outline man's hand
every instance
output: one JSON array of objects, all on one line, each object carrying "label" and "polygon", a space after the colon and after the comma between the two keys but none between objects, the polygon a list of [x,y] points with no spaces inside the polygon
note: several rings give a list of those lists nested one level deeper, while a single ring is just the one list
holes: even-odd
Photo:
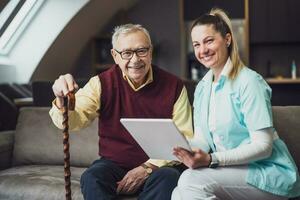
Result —
[{"label": "man's hand", "polygon": [[172,150],[174,150],[173,154],[183,163],[188,167],[193,169],[209,165],[211,161],[210,155],[200,149],[195,150],[191,152],[185,149],[180,147],[177,147]]},{"label": "man's hand", "polygon": [[78,89],[78,86],[73,77],[71,74],[65,74],[67,75],[62,75],[57,79],[55,81],[52,87],[53,92],[56,97],[56,105],[58,108],[62,108],[63,104],[63,97],[64,97],[70,92],[72,92]]},{"label": "man's hand", "polygon": [[127,172],[127,173],[123,178],[121,181],[117,182],[118,185],[117,190],[117,194],[133,194],[137,192],[137,191],[149,176],[146,171],[142,166],[139,166],[135,168]]}]

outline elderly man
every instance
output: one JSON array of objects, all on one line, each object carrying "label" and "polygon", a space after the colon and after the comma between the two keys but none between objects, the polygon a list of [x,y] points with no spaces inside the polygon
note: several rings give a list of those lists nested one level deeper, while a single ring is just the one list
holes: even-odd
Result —
[{"label": "elderly man", "polygon": [[[76,110],[69,113],[70,129],[76,130],[86,126],[97,117],[99,118],[99,154],[101,158],[95,161],[83,174],[81,178],[81,186],[84,199],[115,199],[118,194],[130,194],[139,193],[139,199],[159,200],[170,199],[172,191],[176,185],[181,172],[180,166],[168,161],[150,159],[120,123],[120,117],[149,118],[172,118],[181,132],[188,137],[192,136],[192,125],[191,108],[188,100],[186,88],[178,78],[151,64],[152,58],[152,48],[151,41],[148,31],[140,25],[127,24],[115,28],[112,38],[113,49],[111,53],[116,64],[106,71],[94,77],[81,89],[76,94]],[[53,85],[53,91],[56,97],[49,115],[58,128],[62,128],[62,119],[61,110],[64,96],[78,87],[70,73],[59,77]]]}]

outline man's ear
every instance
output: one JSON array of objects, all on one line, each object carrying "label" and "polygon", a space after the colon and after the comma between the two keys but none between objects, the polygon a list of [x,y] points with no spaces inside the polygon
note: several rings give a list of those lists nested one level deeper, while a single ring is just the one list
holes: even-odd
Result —
[{"label": "man's ear", "polygon": [[153,49],[152,45],[151,45],[149,50],[151,62],[152,62],[153,54]]},{"label": "man's ear", "polygon": [[111,54],[113,58],[115,63],[118,64],[117,54],[114,49],[111,49]]}]

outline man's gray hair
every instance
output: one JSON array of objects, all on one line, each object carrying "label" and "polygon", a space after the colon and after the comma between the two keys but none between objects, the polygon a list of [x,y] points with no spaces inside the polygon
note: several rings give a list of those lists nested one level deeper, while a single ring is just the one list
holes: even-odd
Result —
[{"label": "man's gray hair", "polygon": [[112,37],[112,45],[114,49],[116,47],[116,43],[120,35],[127,35],[127,34],[139,31],[143,32],[147,37],[151,46],[152,46],[150,35],[148,31],[142,26],[139,24],[126,24],[124,25],[116,26],[114,29]]}]

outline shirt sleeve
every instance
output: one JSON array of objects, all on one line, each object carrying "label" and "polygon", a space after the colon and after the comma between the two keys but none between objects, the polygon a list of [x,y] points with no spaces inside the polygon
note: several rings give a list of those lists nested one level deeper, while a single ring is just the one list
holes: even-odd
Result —
[{"label": "shirt sleeve", "polygon": [[187,138],[193,138],[192,115],[191,106],[188,99],[187,91],[185,87],[184,86],[181,92],[181,93],[174,106],[173,113],[173,120],[175,124],[178,128],[181,133]]},{"label": "shirt sleeve", "polygon": [[[183,88],[180,95],[174,105],[173,110],[173,115],[172,117],[175,124],[181,133],[188,139],[193,137],[192,115],[191,106],[188,99],[187,91],[185,87],[183,87]],[[174,163],[174,161],[163,160],[151,159],[150,159],[146,162],[148,162],[159,167],[166,165],[169,165]]]},{"label": "shirt sleeve", "polygon": [[271,102],[271,89],[261,76],[258,74],[253,75],[249,75],[248,81],[246,79],[241,89],[240,97],[241,101],[241,111],[243,115],[245,124],[249,130],[249,131],[253,131],[271,127],[273,126]]},{"label": "shirt sleeve", "polygon": [[272,151],[273,140],[277,137],[277,133],[275,133],[273,128],[267,128],[265,129],[254,131],[250,131],[250,135],[251,141],[249,144],[245,144],[234,149],[228,150],[229,151],[217,152],[213,153],[217,158],[221,166],[232,165],[236,165],[247,164],[251,162],[257,161],[268,157],[271,155]]},{"label": "shirt sleeve", "polygon": [[[76,101],[75,106],[75,111],[69,111],[69,130],[78,130],[82,128],[87,127],[99,114],[100,104],[101,84],[98,76],[93,76],[89,81],[83,88],[79,89],[75,96]],[[58,128],[63,129],[62,122],[63,121],[62,110],[58,109],[56,105],[55,106],[55,99],[52,103],[52,107],[49,112],[51,118],[53,122]]]}]

